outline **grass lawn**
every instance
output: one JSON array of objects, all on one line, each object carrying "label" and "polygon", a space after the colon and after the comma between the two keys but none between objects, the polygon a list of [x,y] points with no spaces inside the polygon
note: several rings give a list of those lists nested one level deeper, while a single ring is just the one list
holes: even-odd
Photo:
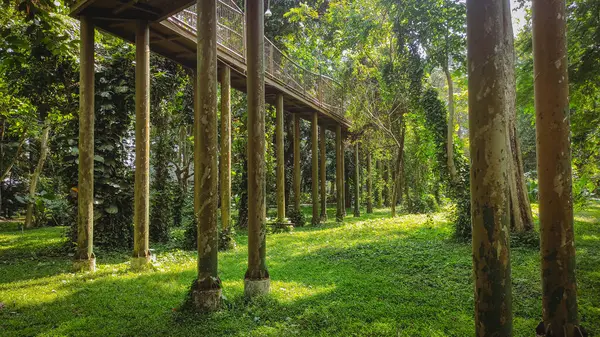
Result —
[{"label": "grass lawn", "polygon": [[[196,274],[196,253],[164,248],[156,249],[157,261],[155,269],[141,273],[129,272],[129,253],[98,254],[98,271],[93,274],[71,274],[71,259],[58,251],[63,239],[64,228],[42,228],[21,233],[15,224],[0,224],[0,319],[0,336],[61,336],[66,335],[99,336],[426,336],[470,336],[474,334],[471,246],[451,240],[452,228],[441,213],[426,215],[406,215],[393,219],[387,217],[387,210],[377,210],[375,214],[359,218],[347,217],[344,225],[329,221],[321,227],[296,229],[291,233],[273,234],[268,237],[267,261],[271,278],[272,294],[263,299],[248,304],[243,298],[243,278],[247,261],[245,233],[238,233],[236,250],[219,255],[219,267],[226,307],[219,312],[206,316],[181,313],[177,310]],[[584,325],[594,336],[600,336],[600,202],[575,215],[580,314]],[[512,248],[514,336],[532,336],[541,314],[539,254],[534,248]],[[332,209],[328,218],[335,219]]]}]

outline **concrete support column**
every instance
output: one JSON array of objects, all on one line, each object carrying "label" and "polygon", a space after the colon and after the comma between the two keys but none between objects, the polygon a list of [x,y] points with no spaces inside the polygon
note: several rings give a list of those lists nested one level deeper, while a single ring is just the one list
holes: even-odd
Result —
[{"label": "concrete support column", "polygon": [[359,166],[359,145],[357,141],[355,144],[355,169],[354,184],[355,182],[354,190],[355,194],[354,199],[354,216],[359,218],[360,214],[360,190],[359,192],[360,187],[360,183],[359,179],[360,179],[359,171],[360,167]]},{"label": "concrete support column", "polygon": [[296,212],[300,211],[300,182],[301,178],[300,171],[300,119],[298,115],[294,113],[293,118],[293,126],[294,130],[293,141],[293,181],[294,203],[294,209]]},{"label": "concrete support column", "polygon": [[192,286],[192,300],[197,310],[204,312],[217,310],[220,306],[221,290],[221,284],[218,274],[218,238],[217,221],[218,203],[217,138],[217,35],[216,0],[197,0],[198,13],[197,20],[197,69],[195,73],[194,136],[194,211],[198,232],[198,277]]},{"label": "concrete support column", "polygon": [[537,330],[538,335],[562,337],[583,336],[579,323],[577,296],[577,285],[575,272],[576,252],[574,243],[571,154],[569,96],[565,1],[533,0],[532,5],[533,47],[534,55],[536,128],[537,148],[537,162],[539,186],[539,212],[541,247],[542,303],[543,322]]},{"label": "concrete support column", "polygon": [[336,136],[335,140],[336,158],[336,174],[335,178],[336,186],[335,184],[337,209],[336,212],[336,221],[343,221],[344,215],[343,208],[344,210],[343,191],[343,168],[342,161],[343,163],[342,145],[341,126],[336,124]]},{"label": "concrete support column", "polygon": [[314,225],[319,224],[320,220],[319,211],[319,179],[318,175],[319,171],[319,167],[318,163],[319,159],[318,149],[319,151],[318,142],[318,116],[317,112],[313,112],[311,118],[311,168],[312,177],[311,181],[312,193],[312,224]]},{"label": "concrete support column", "polygon": [[248,163],[248,269],[245,276],[244,289],[245,297],[252,298],[266,294],[270,291],[270,282],[266,264],[266,192],[265,157],[265,99],[264,78],[265,74],[264,57],[264,3],[260,1],[246,1],[247,77],[248,117],[247,123],[248,137],[247,151]]},{"label": "concrete support column", "polygon": [[327,195],[326,190],[326,140],[325,135],[326,137],[326,132],[325,127],[322,126],[320,129],[320,173],[319,175],[320,179],[321,209],[320,216],[323,221],[327,219],[326,204]]},{"label": "concrete support column", "polygon": [[219,243],[221,249],[228,249],[233,247],[233,239],[230,235],[231,217],[231,92],[230,69],[227,65],[222,70],[220,79],[221,87],[221,118],[220,129],[221,133],[220,144],[220,157],[219,162],[221,211],[222,241],[226,241]]},{"label": "concrete support column", "polygon": [[79,155],[78,178],[78,216],[77,249],[74,264],[75,270],[90,271],[95,271],[95,256],[93,252],[93,227],[94,167],[94,30],[94,25],[90,18],[83,16],[81,20],[80,27],[80,83],[79,132],[79,141],[78,145]]},{"label": "concrete support column", "polygon": [[134,248],[131,263],[132,269],[143,269],[150,263],[149,240],[149,212],[150,150],[150,62],[149,29],[148,22],[144,21],[137,22],[135,43],[136,51],[135,80],[135,102],[136,106],[135,127],[135,172],[134,195]]},{"label": "concrete support column", "polygon": [[282,221],[286,218],[285,203],[285,173],[284,150],[284,115],[283,94],[277,94],[276,101],[276,169],[277,215],[278,221]]},{"label": "concrete support column", "polygon": [[368,214],[373,213],[373,191],[372,176],[372,172],[371,165],[372,167],[371,159],[371,155],[369,151],[366,152],[367,170],[367,211],[366,211]]}]

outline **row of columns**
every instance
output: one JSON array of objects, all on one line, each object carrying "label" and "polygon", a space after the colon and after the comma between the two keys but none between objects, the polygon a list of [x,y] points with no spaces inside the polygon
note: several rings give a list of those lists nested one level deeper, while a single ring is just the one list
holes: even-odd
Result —
[{"label": "row of columns", "polygon": [[[197,68],[192,82],[194,90],[194,212],[198,233],[198,276],[191,288],[192,300],[199,311],[210,311],[220,306],[221,284],[218,274],[218,204],[221,197],[221,226],[226,230],[230,225],[231,203],[231,136],[230,70],[225,66],[219,80],[217,70],[216,1],[198,1]],[[262,2],[247,2],[246,29],[247,37],[248,153],[248,267],[245,277],[245,295],[254,297],[268,292],[270,287],[269,275],[266,265],[265,109],[263,16],[264,10]],[[74,265],[79,270],[95,270],[95,256],[93,251],[94,89],[94,26],[89,17],[81,17],[80,113],[78,199],[78,244]],[[136,29],[135,103],[136,107],[135,130],[134,241],[131,265],[133,269],[142,269],[150,264],[149,238],[150,120],[150,45],[148,21],[138,21]],[[314,111],[311,116],[313,224],[326,217],[325,172],[325,128],[318,126],[318,114]],[[278,94],[276,98],[277,198],[277,214],[279,219],[285,219],[284,154],[283,124],[284,117],[283,94]],[[300,117],[294,114],[294,208],[300,211]],[[345,215],[343,199],[343,149],[341,128],[338,124],[336,131],[338,214]],[[218,159],[217,83],[221,81],[221,130],[220,159]],[[319,214],[319,186],[321,197]]]}]

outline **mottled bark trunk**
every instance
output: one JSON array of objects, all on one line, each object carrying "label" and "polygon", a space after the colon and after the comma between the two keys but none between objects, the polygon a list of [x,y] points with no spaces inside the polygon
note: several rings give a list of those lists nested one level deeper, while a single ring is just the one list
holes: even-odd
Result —
[{"label": "mottled bark trunk", "polygon": [[507,118],[508,122],[507,131],[507,135],[508,147],[511,152],[511,157],[509,169],[510,198],[511,208],[511,229],[516,232],[523,232],[533,230],[533,218],[530,204],[527,192],[521,153],[516,124],[516,82],[514,70],[515,66],[514,39],[513,37],[512,26],[509,26],[507,34],[508,38],[508,50],[507,65],[509,72],[507,79],[507,96],[511,105]]},{"label": "mottled bark trunk", "polygon": [[391,195],[391,217],[396,217],[396,207],[398,203],[402,196],[402,183],[403,161],[404,148],[405,130],[404,118],[402,116],[399,122],[400,126],[400,142],[396,159],[394,171],[391,181],[392,182]]},{"label": "mottled bark trunk", "polygon": [[355,169],[354,176],[354,210],[353,208],[354,217],[360,217],[360,177],[359,170],[360,172],[359,159],[359,144],[357,141],[355,144],[355,161],[354,165]]},{"label": "mottled bark trunk", "polygon": [[286,205],[285,200],[285,172],[284,149],[284,115],[283,94],[278,94],[276,98],[276,149],[277,153],[276,158],[276,175],[277,207],[277,215],[278,221],[284,221],[286,214],[285,209]]},{"label": "mottled bark trunk", "polygon": [[93,252],[93,227],[94,221],[93,210],[94,188],[94,81],[94,26],[91,19],[87,17],[82,17],[80,25],[80,77],[79,140],[78,144],[79,156],[78,179],[78,216],[77,249],[74,264],[75,270],[95,270],[95,256]]},{"label": "mottled bark trunk", "polygon": [[318,116],[317,112],[313,112],[311,117],[311,180],[312,202],[312,224],[315,225],[319,224],[320,220],[319,207],[319,157],[318,150],[319,152],[318,135]]},{"label": "mottled bark trunk", "polygon": [[384,204],[387,208],[391,206],[391,197],[390,192],[392,184],[391,181],[391,159],[390,161],[389,159],[385,161],[384,182]]},{"label": "mottled bark trunk", "polygon": [[293,141],[293,180],[294,202],[294,209],[296,212],[300,211],[300,185],[301,181],[300,164],[300,117],[296,114],[294,114],[293,121],[294,132]]},{"label": "mottled bark trunk", "polygon": [[539,184],[539,215],[540,223],[543,320],[546,336],[563,337],[580,336],[577,300],[577,287],[575,273],[575,253],[573,223],[571,154],[570,147],[570,115],[568,97],[568,62],[567,58],[565,1],[534,0],[532,8],[534,65],[535,81],[534,85],[535,93],[538,180]]},{"label": "mottled bark trunk", "polygon": [[148,22],[141,21],[137,23],[136,34],[135,97],[136,108],[135,125],[135,171],[134,194],[134,242],[133,257],[131,266],[135,269],[143,267],[150,262],[149,241],[149,196],[150,144],[150,62],[149,29]]},{"label": "mottled bark trunk", "polygon": [[50,131],[50,125],[49,120],[47,117],[42,130],[42,134],[40,140],[40,153],[37,164],[30,178],[29,195],[26,213],[25,224],[24,223],[25,228],[31,228],[34,226],[33,222],[34,215],[35,197],[37,189],[37,184],[47,157],[48,152],[49,148],[48,143]]},{"label": "mottled bark trunk", "polygon": [[231,93],[230,68],[225,66],[222,71],[220,80],[221,86],[221,118],[220,129],[221,133],[220,146],[220,158],[219,162],[220,166],[219,170],[220,176],[221,219],[222,232],[228,232],[231,222]]},{"label": "mottled bark trunk", "polygon": [[265,160],[265,123],[264,50],[264,4],[260,1],[247,1],[246,8],[247,73],[248,121],[248,149],[247,153],[248,159],[248,269],[245,275],[245,295],[250,298],[262,295],[269,291],[269,275],[266,265],[266,183]]},{"label": "mottled bark trunk", "polygon": [[377,208],[381,209],[382,207],[383,209],[383,186],[382,181],[383,163],[381,160],[377,160],[379,161],[376,161],[376,185],[377,193],[376,191],[377,199]]},{"label": "mottled bark trunk", "polygon": [[218,309],[220,305],[220,292],[221,284],[218,274],[218,222],[217,218],[218,206],[218,185],[217,149],[218,145],[217,132],[218,125],[217,114],[217,36],[216,0],[197,0],[198,13],[197,20],[197,69],[194,81],[196,98],[194,118],[194,210],[195,218],[198,229],[198,276],[192,287],[192,293],[196,307],[199,311],[213,311]]},{"label": "mottled bark trunk", "polygon": [[453,82],[452,77],[447,64],[443,67],[444,72],[446,76],[448,88],[448,105],[447,138],[447,164],[450,177],[453,182],[457,182],[457,173],[456,168],[454,162],[453,143],[454,127],[454,111]]},{"label": "mottled bark trunk", "polygon": [[467,16],[469,111],[470,152],[471,162],[472,251],[475,280],[475,324],[476,336],[512,336],[512,308],[510,253],[509,241],[510,215],[509,185],[507,180],[510,160],[508,144],[506,140],[507,130],[507,117],[511,107],[510,98],[507,94],[506,86],[510,85],[509,38],[511,22],[508,1],[476,0],[467,0]]},{"label": "mottled bark trunk", "polygon": [[326,132],[324,126],[320,126],[320,135],[319,139],[320,151],[319,149],[320,159],[319,161],[320,165],[320,172],[319,176],[320,180],[320,199],[321,203],[320,212],[320,216],[323,221],[327,219],[326,202],[327,197],[326,188],[327,177],[326,176]]},{"label": "mottled bark trunk", "polygon": [[343,170],[342,163],[343,159],[342,148],[342,143],[341,126],[336,124],[336,139],[335,137],[336,145],[336,175],[335,179],[336,183],[336,221],[343,221],[344,216],[343,207],[344,209],[343,196]]},{"label": "mottled bark trunk", "polygon": [[367,168],[367,189],[366,194],[367,192],[367,209],[366,211],[368,214],[373,213],[373,193],[372,174],[371,165],[372,167],[371,159],[372,161],[371,155],[369,151],[368,150],[366,154]]}]

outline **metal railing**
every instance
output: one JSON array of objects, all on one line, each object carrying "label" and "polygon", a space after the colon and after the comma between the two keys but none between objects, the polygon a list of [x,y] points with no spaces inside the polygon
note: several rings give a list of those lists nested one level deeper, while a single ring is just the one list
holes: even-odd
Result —
[{"label": "metal railing", "polygon": [[[331,78],[310,71],[299,65],[287,56],[265,37],[264,42],[264,59],[266,76],[271,80],[279,83],[309,101],[319,106],[323,109],[340,117],[344,118],[341,86]],[[217,42],[225,52],[245,63],[246,59],[245,32],[245,17],[243,11],[233,4],[220,0],[217,4]],[[196,34],[197,11],[194,5],[168,18],[169,21],[190,32]]]}]

